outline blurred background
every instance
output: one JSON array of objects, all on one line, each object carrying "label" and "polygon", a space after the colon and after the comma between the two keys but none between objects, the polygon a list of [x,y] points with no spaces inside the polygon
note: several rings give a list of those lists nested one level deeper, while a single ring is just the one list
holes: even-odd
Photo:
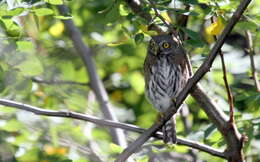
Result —
[{"label": "blurred background", "polygon": [[[91,48],[97,71],[109,96],[109,100],[112,104],[112,111],[120,122],[133,124],[143,128],[149,128],[156,120],[157,112],[147,101],[144,94],[143,62],[146,55],[147,44],[154,31],[148,31],[148,26],[153,23],[165,28],[158,17],[149,22],[135,14],[124,0],[76,0],[72,1],[52,0],[1,0],[0,5],[0,97],[47,109],[55,110],[74,111],[104,118],[94,93],[89,86],[89,77],[86,72],[86,67],[75,49],[62,21],[66,19],[72,19],[82,34],[84,42]],[[90,162],[107,161],[113,161],[123,148],[113,143],[110,133],[106,127],[98,126],[92,123],[77,120],[52,117],[37,116],[29,112],[3,106],[0,106],[0,161],[6,162],[13,161],[29,162],[40,161],[44,162],[61,161]],[[253,1],[227,39],[222,49],[224,53],[228,73],[227,77],[234,97],[235,111],[235,120],[240,133],[248,135],[248,142],[245,143],[244,151],[247,162],[260,162],[260,94],[256,89],[252,78],[248,45],[245,31],[248,30],[252,36],[256,70],[260,72],[260,27],[260,1]],[[155,0],[156,6],[165,19],[176,26],[180,31],[185,33],[187,38],[184,42],[185,49],[189,54],[195,72],[205,59],[214,43],[212,34],[219,35],[238,5],[240,1],[224,0]],[[204,112],[192,97],[188,97],[185,102],[188,106],[183,109],[177,119],[177,136],[204,143],[218,149],[225,149],[225,141],[214,125],[209,120]],[[198,162],[205,161],[220,162],[224,160],[206,153],[193,150],[188,147],[179,145],[169,146],[164,145],[160,140],[150,139],[133,157],[135,161],[143,162],[152,161],[194,161]],[[229,108],[226,91],[224,85],[220,58],[218,57],[215,61],[211,70],[200,82],[210,98],[215,101],[224,112],[229,113]],[[70,14],[64,16],[60,14],[56,6],[63,3],[70,9]],[[189,16],[187,25],[182,28],[176,24],[178,17],[183,15]],[[124,131],[128,142],[135,140],[140,134],[129,131]],[[154,13],[148,1],[142,0],[143,11],[148,12],[154,17]],[[216,16],[216,23],[211,25],[210,16]],[[184,8],[190,4],[190,11]]]}]

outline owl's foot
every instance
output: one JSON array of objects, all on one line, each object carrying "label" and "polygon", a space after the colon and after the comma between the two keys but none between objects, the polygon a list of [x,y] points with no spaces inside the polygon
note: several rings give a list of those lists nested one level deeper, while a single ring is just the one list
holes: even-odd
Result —
[{"label": "owl's foot", "polygon": [[169,120],[168,120],[162,128],[163,135],[163,139],[164,143],[169,144],[175,144],[177,143],[176,130],[176,125],[175,118],[174,116]]},{"label": "owl's foot", "polygon": [[157,120],[155,121],[159,122],[164,116],[164,113],[162,112],[158,112],[157,116]]}]

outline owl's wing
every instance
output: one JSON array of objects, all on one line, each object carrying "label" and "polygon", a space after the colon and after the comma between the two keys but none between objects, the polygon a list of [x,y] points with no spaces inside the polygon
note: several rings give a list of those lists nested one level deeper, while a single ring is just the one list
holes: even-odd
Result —
[{"label": "owl's wing", "polygon": [[150,77],[152,74],[152,66],[156,63],[156,59],[155,56],[154,56],[150,54],[148,52],[144,62],[144,73],[145,81],[146,85],[147,85],[150,79]]},{"label": "owl's wing", "polygon": [[173,51],[177,53],[173,54],[171,59],[173,64],[178,64],[181,66],[182,72],[183,80],[186,84],[186,80],[187,81],[189,77],[188,68],[188,64],[185,54],[186,56],[186,53],[183,47],[182,46],[181,44],[180,46],[176,47],[178,48]]}]

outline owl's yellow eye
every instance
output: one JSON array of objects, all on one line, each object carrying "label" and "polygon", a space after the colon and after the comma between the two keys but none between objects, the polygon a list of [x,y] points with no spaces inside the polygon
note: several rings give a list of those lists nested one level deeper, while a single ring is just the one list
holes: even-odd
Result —
[{"label": "owl's yellow eye", "polygon": [[165,42],[162,44],[163,48],[169,48],[170,46],[170,44],[166,42]]}]

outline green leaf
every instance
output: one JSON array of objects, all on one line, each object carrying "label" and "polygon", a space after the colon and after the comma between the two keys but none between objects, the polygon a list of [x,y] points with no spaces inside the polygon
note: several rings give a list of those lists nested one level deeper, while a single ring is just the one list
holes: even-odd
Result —
[{"label": "green leaf", "polygon": [[255,22],[252,20],[250,21],[240,21],[242,22],[239,21],[236,26],[242,29],[246,29],[252,31],[257,30],[255,29],[259,29],[260,25],[259,25]]},{"label": "green leaf", "polygon": [[212,124],[205,130],[204,137],[204,138],[208,138],[213,131],[216,130],[216,126],[213,124]]},{"label": "green leaf", "polygon": [[10,132],[16,132],[23,129],[23,124],[17,121],[16,119],[13,119],[9,121],[1,128],[4,130]]},{"label": "green leaf", "polygon": [[21,81],[16,83],[15,90],[20,91],[30,92],[32,87],[32,83],[31,79],[27,78],[24,79],[24,76]]},{"label": "green leaf", "polygon": [[198,4],[198,1],[196,0],[179,0],[185,4],[190,4],[191,5]]},{"label": "green leaf", "polygon": [[27,55],[27,59],[23,62],[20,64],[16,66],[15,67],[19,69],[21,73],[25,76],[35,76],[41,74],[43,72],[43,68],[41,63],[37,57],[32,54],[28,53],[24,54]]},{"label": "green leaf", "polygon": [[15,84],[21,80],[21,76],[18,71],[19,70],[15,70],[11,69],[7,71],[6,71],[4,75],[4,82],[5,86],[10,86],[17,85]]},{"label": "green leaf", "polygon": [[177,14],[186,15],[193,16],[197,16],[200,14],[198,12],[194,11],[187,10],[183,9],[172,8],[163,6],[159,6],[158,9],[161,10],[165,10],[176,13]]},{"label": "green leaf", "polygon": [[16,16],[20,14],[24,11],[24,8],[20,7],[19,7],[17,8],[16,8],[6,11],[5,16]]},{"label": "green leaf", "polygon": [[138,33],[137,35],[136,33],[134,40],[135,38],[135,43],[138,44],[142,43],[144,39],[144,34],[142,33]]},{"label": "green leaf", "polygon": [[180,28],[181,30],[191,38],[191,40],[184,41],[187,43],[197,47],[202,47],[204,44],[199,34],[200,33],[198,33],[186,28]]},{"label": "green leaf", "polygon": [[55,145],[53,146],[58,146],[58,134],[57,127],[53,125],[51,125],[50,128],[50,133],[52,141],[52,143]]},{"label": "green leaf", "polygon": [[46,2],[53,5],[62,5],[63,3],[63,1],[61,0],[43,0]]},{"label": "green leaf", "polygon": [[[223,78],[223,72],[220,70],[215,70],[213,71],[214,75],[213,74],[214,81],[223,86],[225,86],[225,84]],[[229,84],[232,84],[234,82],[234,78],[232,74],[230,73],[225,74],[227,75],[227,80]]]},{"label": "green leaf", "polygon": [[137,159],[137,162],[149,162],[149,157],[147,155],[141,158]]},{"label": "green leaf", "polygon": [[186,28],[181,28],[182,31],[188,35],[191,39],[200,41],[201,39],[198,33]]},{"label": "green leaf", "polygon": [[0,27],[4,30],[6,30],[6,26],[4,22],[0,19]]},{"label": "green leaf", "polygon": [[194,47],[203,47],[205,45],[204,42],[205,41],[201,41],[190,39],[188,40],[183,41],[185,42],[185,43],[190,45]]},{"label": "green leaf", "polygon": [[61,79],[66,80],[74,80],[75,76],[75,70],[74,66],[72,62],[68,62],[63,61],[59,62],[58,64],[56,64],[61,70],[62,75],[61,76],[60,75]]},{"label": "green leaf", "polygon": [[121,16],[126,16],[130,13],[128,9],[125,5],[121,4],[119,6],[119,12]]},{"label": "green leaf", "polygon": [[16,42],[17,46],[17,50],[22,51],[31,51],[34,47],[32,43],[33,42],[27,41],[18,41]]},{"label": "green leaf", "polygon": [[35,9],[33,10],[37,16],[43,16],[50,15],[54,14],[54,11],[52,9],[46,8],[38,8],[40,9]]},{"label": "green leaf", "polygon": [[22,156],[18,157],[17,156],[17,160],[23,162],[21,161],[26,162],[32,161],[30,162],[34,161],[38,161],[40,160],[38,156],[39,152],[38,154],[39,150],[36,148],[34,148],[30,150],[26,150],[24,154]]},{"label": "green leaf", "polygon": [[17,23],[15,22],[11,19],[1,19],[2,21],[2,23],[0,23],[0,24],[5,23],[4,24],[3,26],[5,27],[7,35],[11,37],[19,37],[21,34],[21,30]]},{"label": "green leaf", "polygon": [[109,147],[110,145],[110,148],[111,152],[112,150],[112,153],[121,153],[124,149],[120,146],[113,143],[110,143]]},{"label": "green leaf", "polygon": [[86,105],[87,107],[87,101],[85,96],[84,95],[76,94],[78,93],[73,93],[71,94],[63,101],[67,103],[66,104],[71,110],[82,111],[82,110]]},{"label": "green leaf", "polygon": [[133,72],[135,73],[131,74],[130,78],[130,82],[133,88],[138,94],[142,94],[144,93],[144,89],[145,85],[143,75],[139,72]]},{"label": "green leaf", "polygon": [[104,9],[100,11],[97,12],[100,14],[106,14],[110,11],[111,11],[114,6],[116,2],[116,0],[113,0],[113,1],[109,6]]},{"label": "green leaf", "polygon": [[116,0],[109,6],[109,7],[104,10],[99,12],[99,13],[104,14],[105,14],[105,22],[110,22],[115,23],[118,19],[120,15],[119,11],[119,7],[120,3]]},{"label": "green leaf", "polygon": [[162,5],[167,6],[168,5],[173,1],[171,0],[162,0],[156,3],[159,5]]},{"label": "green leaf", "polygon": [[107,131],[103,129],[96,128],[91,130],[93,131],[91,132],[93,137],[94,137],[94,139],[98,140],[102,139],[103,140],[110,140],[111,138]]},{"label": "green leaf", "polygon": [[57,15],[59,16],[54,16],[54,18],[62,20],[67,20],[72,19],[72,16],[67,16]]}]

